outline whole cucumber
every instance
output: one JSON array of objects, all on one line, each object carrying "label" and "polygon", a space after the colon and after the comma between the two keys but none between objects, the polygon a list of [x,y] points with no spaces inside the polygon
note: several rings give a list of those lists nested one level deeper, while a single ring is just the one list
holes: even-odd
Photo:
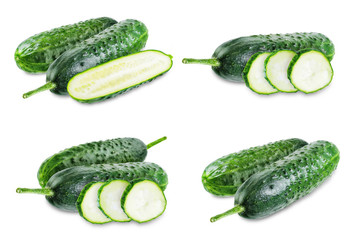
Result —
[{"label": "whole cucumber", "polygon": [[75,47],[79,43],[95,35],[114,24],[118,22],[108,17],[102,17],[100,18],[92,19],[73,24],[67,25],[42,32],[26,39],[17,47],[15,54],[15,60],[18,67],[26,72],[35,73],[46,72],[50,64],[64,52]]},{"label": "whole cucumber", "polygon": [[266,217],[271,215],[290,205],[297,200],[307,195],[315,189],[330,176],[337,167],[339,160],[339,150],[334,144],[326,141],[316,141],[301,148],[277,162],[273,163],[273,166],[253,175],[243,184],[238,189],[235,196],[235,207],[224,213],[211,218],[211,222],[215,222],[221,218],[232,214],[237,213],[242,217],[254,219]]},{"label": "whole cucumber", "polygon": [[70,79],[77,74],[95,66],[126,55],[140,51],[145,45],[148,38],[148,31],[146,27],[142,22],[136,20],[128,19],[115,24],[94,36],[84,41],[76,47],[65,52],[50,65],[46,75],[46,79],[47,83],[39,88],[24,94],[23,97],[27,98],[36,93],[47,90],[60,95],[68,95],[67,86]]}]

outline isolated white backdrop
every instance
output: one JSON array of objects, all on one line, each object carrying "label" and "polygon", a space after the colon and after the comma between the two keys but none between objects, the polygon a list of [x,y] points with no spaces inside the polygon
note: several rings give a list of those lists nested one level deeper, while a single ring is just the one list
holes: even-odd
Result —
[{"label": "isolated white backdrop", "polygon": [[[1,8],[1,73],[1,162],[2,166],[1,183],[1,235],[11,239],[31,238],[46,239],[131,239],[181,239],[185,238],[218,239],[307,239],[358,239],[359,193],[359,96],[358,91],[360,87],[358,54],[359,24],[360,17],[355,1],[284,1],[277,0],[267,1],[130,1],[39,1],[5,1]],[[17,68],[12,56],[18,44],[26,38],[36,33],[63,25],[101,16],[107,16],[120,20],[134,18],[143,21],[149,29],[149,38],[146,49],[158,49],[174,56],[174,65],[170,72],[149,84],[111,100],[97,104],[87,105],[48,92],[39,94],[26,100],[22,99],[21,94],[45,83],[45,75],[29,75]],[[169,184],[165,193],[168,200],[168,206],[164,214],[154,221],[145,224],[129,223],[112,223],[104,225],[92,225],[74,213],[63,212],[49,205],[43,196],[15,194],[16,187],[38,187],[36,174],[41,162],[49,156],[65,148],[91,141],[120,137],[138,137],[146,143],[166,135],[168,140],[151,149],[146,161],[159,163],[169,174]],[[277,214],[262,220],[247,220],[235,215],[211,224],[209,217],[233,207],[233,198],[215,198],[204,190],[201,183],[201,174],[206,165],[224,155],[250,147],[290,137],[302,138],[309,142],[322,139],[334,142],[341,151],[341,159],[337,171],[330,179],[310,195]],[[221,79],[207,66],[181,64],[183,57],[205,58],[210,57],[217,46],[230,39],[254,34],[287,33],[310,31],[325,33],[336,45],[336,54],[332,62],[335,73],[333,81],[329,87],[315,94],[307,95],[301,93],[261,96],[252,92],[243,84],[229,82]]]}]

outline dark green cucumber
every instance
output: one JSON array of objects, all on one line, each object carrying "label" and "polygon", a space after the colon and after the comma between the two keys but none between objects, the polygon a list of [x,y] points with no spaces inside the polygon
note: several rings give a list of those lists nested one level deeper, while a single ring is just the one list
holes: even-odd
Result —
[{"label": "dark green cucumber", "polygon": [[235,194],[239,186],[247,180],[253,174],[267,168],[270,164],[275,162],[307,144],[306,142],[300,139],[294,138],[292,139],[283,140],[261,146],[254,147],[224,156],[213,162],[205,168],[202,177],[202,182],[205,189],[210,193],[219,196],[231,196]]},{"label": "dark green cucumber", "polygon": [[15,54],[15,60],[18,67],[27,72],[33,73],[46,72],[50,64],[64,52],[75,47],[79,43],[95,35],[114,24],[118,22],[108,17],[103,17],[101,18],[92,19],[81,22],[75,24],[67,25],[37,34],[23,41],[17,48]]},{"label": "dark green cucumber", "polygon": [[45,160],[40,167],[37,175],[40,186],[44,188],[50,178],[50,177],[57,172],[67,168],[75,166],[96,164],[103,163],[115,163],[136,162],[140,162],[144,161],[147,154],[147,149],[166,139],[166,137],[163,137],[147,145],[146,145],[140,140],[136,138],[119,138],[102,141],[92,142],[72,147],[53,155]]},{"label": "dark green cucumber", "polygon": [[267,169],[253,175],[243,184],[238,189],[235,196],[235,208],[211,218],[212,222],[216,221],[223,217],[236,213],[243,217],[254,219],[266,217],[277,212],[310,193],[329,177],[337,167],[339,160],[339,151],[335,145],[326,141],[316,141],[299,149],[281,160],[275,163]]},{"label": "dark green cucumber", "polygon": [[95,164],[88,166],[78,166],[67,168],[54,174],[49,180],[45,188],[39,189],[18,188],[16,191],[19,193],[36,193],[45,195],[47,200],[54,206],[60,209],[70,211],[76,211],[76,203],[81,191],[85,186],[87,184],[91,182],[105,182],[109,180],[122,179],[122,180],[131,181],[137,179],[147,179],[156,182],[162,190],[165,190],[168,182],[167,174],[161,167],[154,163],[142,162],[133,162],[131,163],[121,163],[99,164]]},{"label": "dark green cucumber", "polygon": [[280,34],[258,35],[242,37],[225,42],[216,49],[211,59],[191,59],[187,58],[183,59],[183,63],[197,63],[210,65],[217,75],[225,79],[239,82],[243,82],[243,71],[247,63],[251,56],[259,52],[270,52],[278,50],[291,50],[297,52],[306,49],[313,49],[321,52],[330,60],[332,59],[335,53],[334,45],[325,35],[318,33],[294,33],[290,34]]},{"label": "dark green cucumber", "polygon": [[47,72],[46,77],[47,83],[41,87],[37,89],[24,94],[23,97],[25,98],[42,91],[49,90],[55,94],[68,95],[67,86],[70,79],[77,74],[82,72],[88,69],[117,58],[140,51],[145,46],[148,36],[148,31],[146,27],[142,22],[136,20],[128,19],[111,26],[98,34],[84,41],[76,47],[65,52],[51,64]]}]

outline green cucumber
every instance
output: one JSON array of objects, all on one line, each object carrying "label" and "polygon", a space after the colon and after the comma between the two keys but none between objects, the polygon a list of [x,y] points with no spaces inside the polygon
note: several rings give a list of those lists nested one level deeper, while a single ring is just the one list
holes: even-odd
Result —
[{"label": "green cucumber", "polygon": [[65,52],[51,64],[47,72],[46,77],[47,83],[39,88],[24,94],[23,97],[27,98],[36,93],[47,90],[60,95],[68,95],[67,86],[70,79],[77,74],[82,72],[88,69],[117,58],[131,54],[139,51],[145,46],[148,36],[148,31],[146,27],[142,22],[136,20],[128,19],[111,26],[98,34],[84,41],[76,47]]},{"label": "green cucumber", "polygon": [[46,72],[51,63],[57,59],[61,54],[68,50],[73,48],[83,41],[97,34],[107,28],[118,22],[113,19],[106,17],[92,19],[77,23],[56,28],[48,31],[42,32],[26,39],[17,47],[15,54],[15,60],[18,67],[26,72],[35,73]]},{"label": "green cucumber", "polygon": [[122,196],[121,201],[121,205],[126,215],[136,222],[141,223],[147,222],[152,220],[162,215],[166,208],[166,199],[162,189],[158,185],[157,183],[152,181],[146,180],[139,180],[135,181],[126,188]]},{"label": "green cucumber", "polygon": [[105,215],[99,208],[97,198],[98,200],[98,192],[101,187],[104,183],[105,182],[90,182],[83,188],[77,200],[76,205],[76,206],[81,217],[90,222],[96,224],[101,224],[111,222],[112,220]]},{"label": "green cucumber", "polygon": [[265,170],[252,175],[245,183],[240,186],[235,195],[235,207],[224,213],[211,218],[211,223],[229,215],[237,213],[243,217],[252,219],[263,218],[271,215],[290,205],[297,200],[307,195],[315,189],[330,176],[337,167],[339,160],[339,151],[335,145],[326,141],[316,141],[301,148],[291,154],[276,162],[272,166]]},{"label": "green cucumber", "polygon": [[291,61],[296,54],[294,51],[288,50],[281,50],[273,52],[269,55],[265,61],[265,77],[270,84],[275,88],[280,91],[289,93],[298,91],[291,83],[287,75],[288,68]]},{"label": "green cucumber", "polygon": [[74,99],[80,102],[89,103],[97,102],[117,96],[146,83],[150,82],[159,76],[170,70],[172,66],[172,56],[168,55],[156,50],[148,50],[129,55],[110,61],[87,70],[74,76],[68,83],[67,90],[70,96]]},{"label": "green cucumber", "polygon": [[38,171],[37,176],[40,186],[44,188],[52,175],[66,168],[75,166],[96,164],[103,163],[115,163],[136,162],[140,162],[144,161],[147,154],[148,149],[166,139],[166,136],[146,145],[141,140],[134,138],[119,138],[102,141],[92,142],[83,144],[66,149],[46,159],[41,165]]},{"label": "green cucumber", "polygon": [[318,51],[312,50],[306,50],[301,52],[296,56],[292,60],[289,65],[288,72],[288,77],[294,87],[301,91],[305,93],[311,93],[316,92],[324,88],[330,84],[332,80],[333,76],[333,70],[330,62],[323,53]]},{"label": "green cucumber", "polygon": [[265,52],[260,52],[255,54],[249,59],[249,60],[244,69],[243,74],[244,80],[248,88],[257,93],[267,95],[272,94],[278,92],[278,90],[271,85],[266,79],[264,68],[265,61],[270,54],[271,53]]},{"label": "green cucumber", "polygon": [[142,162],[133,162],[131,163],[119,163],[99,164],[95,164],[88,166],[78,166],[70,167],[56,173],[50,178],[45,188],[39,189],[18,188],[16,193],[35,193],[45,195],[47,200],[54,206],[60,209],[70,211],[76,211],[76,203],[81,191],[85,186],[87,184],[94,181],[98,182],[102,181],[105,182],[109,180],[118,179],[129,181],[136,179],[147,179],[156,182],[162,190],[165,190],[168,182],[167,174],[161,167],[154,163]]},{"label": "green cucumber", "polygon": [[103,213],[109,218],[113,221],[120,222],[128,222],[132,220],[126,215],[121,206],[121,199],[124,192],[127,187],[130,183],[124,180],[110,180],[101,186],[98,192],[98,206]]},{"label": "green cucumber", "polygon": [[255,173],[267,168],[271,164],[286,156],[307,144],[304,140],[296,138],[291,139],[281,140],[261,146],[254,147],[224,156],[209,164],[205,169],[202,175],[202,182],[205,189],[210,193],[219,196],[231,196],[235,194],[239,186]]},{"label": "green cucumber", "polygon": [[189,64],[193,63],[206,64],[212,66],[213,71],[221,77],[230,81],[243,82],[243,71],[250,57],[259,52],[272,52],[278,50],[291,50],[297,52],[304,49],[312,49],[320,51],[331,61],[335,53],[334,45],[325,35],[318,33],[293,33],[289,34],[280,34],[258,35],[237,38],[226,42],[220,45],[215,51],[211,59],[196,59],[184,58],[182,63]]}]

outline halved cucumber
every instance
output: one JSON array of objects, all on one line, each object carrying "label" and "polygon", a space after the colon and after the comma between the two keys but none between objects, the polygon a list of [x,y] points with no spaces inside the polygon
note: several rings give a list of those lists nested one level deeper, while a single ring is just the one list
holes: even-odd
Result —
[{"label": "halved cucumber", "polygon": [[147,180],[140,180],[135,182],[128,186],[123,194],[121,201],[121,205],[128,217],[137,222],[141,223],[149,221],[158,217],[165,211],[166,205],[166,199],[163,192],[159,186],[155,182]]},{"label": "halved cucumber", "polygon": [[291,61],[296,54],[294,51],[288,50],[281,50],[274,52],[267,57],[265,61],[265,70],[266,78],[273,87],[282,92],[297,92],[298,90],[293,86],[288,78],[287,73],[288,68]]},{"label": "halved cucumber", "polygon": [[90,182],[83,188],[77,200],[77,208],[80,215],[81,216],[86,220],[92,223],[100,224],[104,223],[111,222],[111,219],[104,215],[102,211],[99,209],[98,204],[98,191],[100,188],[104,183],[105,182]]},{"label": "halved cucumber", "polygon": [[109,218],[114,221],[121,222],[127,222],[132,221],[125,213],[121,207],[121,198],[125,189],[129,184],[129,182],[124,180],[110,180],[101,186],[98,192],[98,201],[100,210]]},{"label": "halved cucumber", "polygon": [[266,80],[265,75],[265,69],[264,65],[266,58],[271,54],[267,52],[261,52],[255,54],[251,57],[247,63],[243,72],[243,77],[246,84],[250,89],[257,93],[262,94],[266,94],[266,95],[278,92],[278,90],[276,89]]},{"label": "halved cucumber", "polygon": [[117,96],[152,80],[170,70],[172,66],[172,56],[156,50],[147,50],[119,58],[94,67],[76,75],[69,81],[67,89],[71,97],[78,101],[88,103],[96,102]]},{"label": "halved cucumber", "polygon": [[291,62],[289,66],[288,73],[288,77],[293,85],[299,90],[305,93],[310,93],[318,91],[329,85],[332,80],[333,76],[333,70],[329,61],[324,54],[318,51],[312,50],[308,50],[299,53]]}]

